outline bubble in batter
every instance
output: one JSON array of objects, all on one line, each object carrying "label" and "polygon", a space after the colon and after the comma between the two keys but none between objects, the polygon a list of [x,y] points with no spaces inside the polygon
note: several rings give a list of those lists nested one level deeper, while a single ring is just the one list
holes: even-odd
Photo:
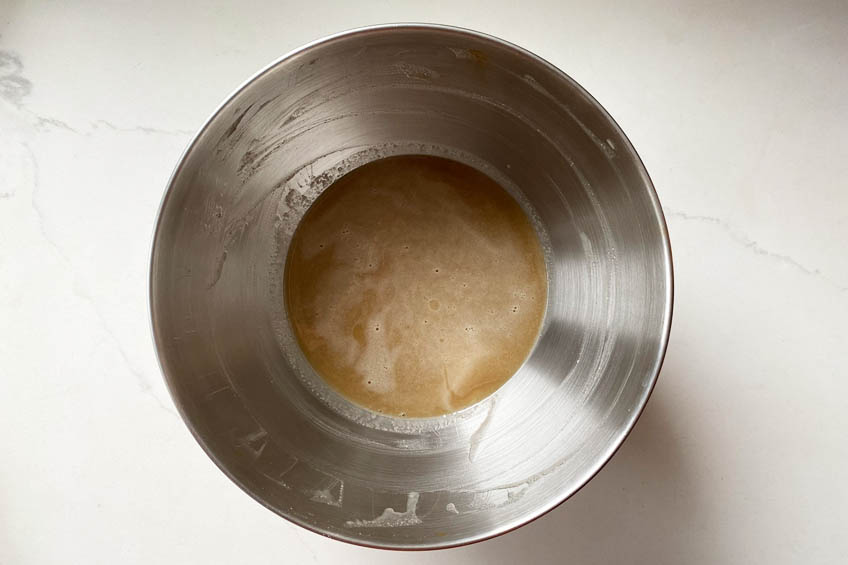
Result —
[{"label": "bubble in batter", "polygon": [[285,299],[294,334],[311,365],[339,393],[360,406],[387,414],[411,417],[436,416],[460,410],[490,395],[512,376],[528,356],[538,335],[546,303],[547,279],[542,249],[533,227],[518,203],[492,179],[465,164],[433,156],[398,156],[371,162],[340,178],[320,196],[304,216],[292,239],[285,274]]}]

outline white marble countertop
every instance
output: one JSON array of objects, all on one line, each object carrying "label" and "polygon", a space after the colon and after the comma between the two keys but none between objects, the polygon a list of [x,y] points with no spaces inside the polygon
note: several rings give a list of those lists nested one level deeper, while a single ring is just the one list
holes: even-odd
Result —
[{"label": "white marble countertop", "polygon": [[[647,3],[637,8],[622,2],[486,2],[253,2],[179,6],[172,2],[12,2],[0,3],[0,437],[0,563],[518,563],[824,563],[848,563],[848,331],[848,5],[844,2]],[[298,529],[254,502],[212,465],[176,414],[158,369],[147,324],[147,261],[154,217],[167,179],[189,137],[224,97],[255,70],[302,43],[341,29],[389,21],[435,21],[479,29],[518,43],[550,60],[585,86],[618,120],[647,164],[668,216],[675,258],[676,302],[671,344],[658,387],[634,433],[600,475],[566,504],[517,532],[475,546],[436,553],[399,554],[353,547]]]}]

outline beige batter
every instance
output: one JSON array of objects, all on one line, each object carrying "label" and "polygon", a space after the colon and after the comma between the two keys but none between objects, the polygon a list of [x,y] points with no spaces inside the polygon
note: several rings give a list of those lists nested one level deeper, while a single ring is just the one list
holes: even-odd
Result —
[{"label": "beige batter", "polygon": [[380,160],[358,168],[335,182],[308,210],[291,243],[286,270],[286,301],[295,336],[313,367],[337,391],[355,403],[372,410],[400,416],[419,417],[440,415],[464,408],[491,394],[513,375],[527,357],[537,337],[546,304],[546,269],[538,236],[518,203],[490,178],[472,168],[447,159],[425,156],[402,156]]}]

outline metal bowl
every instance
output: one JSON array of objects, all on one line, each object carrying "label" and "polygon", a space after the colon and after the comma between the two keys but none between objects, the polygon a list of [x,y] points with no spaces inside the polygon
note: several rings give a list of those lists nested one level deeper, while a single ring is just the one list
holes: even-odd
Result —
[{"label": "metal bowl", "polygon": [[[237,484],[265,506],[297,524],[333,538],[375,547],[415,549],[448,547],[478,541],[518,527],[561,503],[594,476],[626,437],[646,403],[658,374],[669,335],[672,303],[672,270],[669,243],[660,205],[644,167],[621,129],[595,100],[568,76],[533,54],[498,39],[470,31],[434,25],[386,25],[351,31],[320,40],[281,58],[244,84],[215,112],[188,147],[170,181],[157,221],[151,261],[150,296],[154,337],[161,365],[174,399],[191,431],[212,459]],[[284,308],[282,272],[293,231],[309,205],[333,181],[359,165],[386,156],[411,153],[447,156],[480,169],[513,193],[534,221],[546,249],[549,275],[548,304],[540,338],[525,365],[496,394],[460,412],[439,418],[413,419],[380,416],[345,401],[318,378],[295,343]]]}]

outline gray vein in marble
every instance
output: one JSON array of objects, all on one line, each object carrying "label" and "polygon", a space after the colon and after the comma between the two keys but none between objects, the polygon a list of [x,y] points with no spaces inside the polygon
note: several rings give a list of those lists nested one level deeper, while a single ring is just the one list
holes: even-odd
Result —
[{"label": "gray vein in marble", "polygon": [[13,52],[5,50],[0,50],[0,98],[10,103],[33,119],[35,129],[39,131],[62,130],[77,134],[89,136],[103,129],[117,132],[159,135],[187,136],[192,135],[195,131],[180,129],[167,129],[144,125],[123,126],[101,119],[89,124],[88,131],[82,131],[70,125],[65,121],[55,117],[40,114],[25,105],[24,100],[32,91],[34,85],[22,73],[24,67],[19,56]]},{"label": "gray vein in marble", "polygon": [[114,124],[106,120],[100,119],[93,123],[94,128],[97,129],[101,126],[105,127],[113,131],[124,132],[135,132],[147,134],[170,135],[176,135],[181,136],[192,135],[194,132],[190,130],[178,129],[167,129],[145,126],[137,126],[125,127]]},{"label": "gray vein in marble", "polygon": [[32,148],[26,143],[21,143],[29,155],[33,172],[33,185],[31,197],[31,207],[34,212],[39,231],[46,243],[51,246],[59,257],[66,265],[74,280],[72,291],[77,297],[88,303],[99,322],[102,329],[114,344],[128,371],[137,379],[141,391],[154,399],[157,405],[172,416],[179,417],[176,413],[165,405],[154,393],[147,377],[140,370],[135,367],[117,335],[112,331],[94,299],[81,285],[70,258],[61,247],[48,233],[45,226],[45,216],[38,203],[38,194],[40,187],[40,174],[38,161]]},{"label": "gray vein in marble", "polygon": [[101,131],[108,131],[120,133],[137,133],[145,135],[190,136],[195,131],[182,129],[167,129],[149,126],[139,125],[128,126],[118,125],[106,120],[100,119],[90,124],[85,131],[73,127],[66,122],[55,117],[42,115],[35,112],[21,104],[17,107],[32,118],[36,130],[46,132],[52,130],[61,130],[84,136],[91,136]]},{"label": "gray vein in marble", "polygon": [[310,555],[315,563],[318,563],[318,559],[316,553],[306,539],[303,538],[300,531],[300,526],[292,524],[291,526],[293,529],[295,536]]},{"label": "gray vein in marble", "polygon": [[61,130],[84,136],[91,136],[101,131],[108,131],[120,133],[137,133],[148,135],[188,136],[194,134],[192,130],[176,129],[166,129],[142,125],[126,126],[117,125],[107,120],[99,119],[89,125],[87,131],[80,130],[57,118],[38,114],[21,103],[18,108],[32,118],[36,130],[43,132],[54,130]]},{"label": "gray vein in marble", "polygon": [[35,128],[40,131],[45,131],[51,129],[60,129],[74,133],[79,134],[80,132],[69,125],[65,122],[56,118],[43,116],[39,115],[27,108],[21,107],[21,110],[33,117],[35,121]]},{"label": "gray vein in marble", "polygon": [[16,106],[20,107],[24,98],[32,91],[32,83],[21,74],[23,67],[22,63],[18,55],[10,51],[4,50],[0,50],[0,98],[4,99]]},{"label": "gray vein in marble", "polygon": [[667,217],[676,218],[687,221],[693,221],[715,225],[726,233],[733,241],[759,255],[767,257],[789,266],[806,275],[820,278],[842,292],[848,291],[848,286],[843,286],[830,279],[817,268],[810,268],[788,255],[777,253],[764,248],[744,234],[736,230],[727,222],[717,217],[710,216],[689,214],[681,211],[667,211]]}]

